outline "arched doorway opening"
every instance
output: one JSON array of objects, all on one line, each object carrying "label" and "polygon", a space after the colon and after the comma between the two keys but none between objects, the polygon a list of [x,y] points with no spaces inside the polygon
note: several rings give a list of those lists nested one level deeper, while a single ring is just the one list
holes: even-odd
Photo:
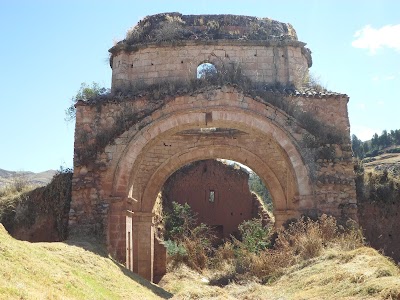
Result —
[{"label": "arched doorway opening", "polygon": [[214,245],[218,245],[231,236],[239,236],[238,226],[245,221],[253,219],[261,219],[263,224],[273,226],[274,221],[272,200],[266,187],[258,175],[248,167],[233,161],[218,159],[210,159],[192,162],[184,166],[172,174],[165,182],[159,194],[153,210],[155,214],[155,231],[159,238],[164,240],[171,236],[170,232],[174,224],[168,223],[166,227],[166,219],[174,213],[174,207],[181,206],[187,207],[193,215],[194,225],[204,224],[210,228],[214,236]]}]

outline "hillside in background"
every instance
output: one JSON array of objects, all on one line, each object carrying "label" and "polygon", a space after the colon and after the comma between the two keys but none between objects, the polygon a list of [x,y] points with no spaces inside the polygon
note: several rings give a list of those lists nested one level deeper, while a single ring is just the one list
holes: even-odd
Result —
[{"label": "hillside in background", "polygon": [[384,153],[371,158],[365,158],[363,161],[364,167],[366,171],[371,171],[373,170],[378,171],[382,171],[386,170],[394,176],[400,176],[400,153]]},{"label": "hillside in background", "polygon": [[48,170],[43,172],[37,173],[26,171],[8,171],[0,168],[0,188],[8,185],[13,183],[16,179],[19,180],[23,180],[32,185],[39,186],[43,186],[49,183],[54,175],[56,174],[56,170]]},{"label": "hillside in background", "polygon": [[362,161],[365,172],[380,171],[386,171],[395,177],[400,176],[400,129],[388,131],[384,130],[381,135],[374,134],[371,140],[365,141],[364,142],[358,139],[356,135],[352,135],[352,147],[354,156]]},{"label": "hillside in background", "polygon": [[362,159],[372,157],[386,153],[400,153],[400,129],[392,130],[388,131],[384,129],[381,135],[375,133],[370,140],[362,142],[357,136],[353,134],[351,138],[353,151],[355,158]]}]

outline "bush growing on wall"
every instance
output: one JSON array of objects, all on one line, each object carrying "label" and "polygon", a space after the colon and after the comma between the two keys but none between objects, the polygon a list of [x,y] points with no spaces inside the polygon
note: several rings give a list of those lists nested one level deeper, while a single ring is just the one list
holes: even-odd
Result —
[{"label": "bush growing on wall", "polygon": [[[109,90],[101,87],[94,82],[91,87],[84,83],[72,100],[73,104],[66,110],[66,120],[74,120],[76,112],[74,104],[79,100],[85,101],[91,105],[100,105],[110,100],[122,103],[133,100],[137,97],[146,97],[150,104],[146,109],[135,111],[122,109],[114,125],[106,130],[99,132],[93,137],[94,142],[76,151],[76,164],[86,164],[90,161],[118,136],[135,124],[140,128],[146,126],[146,117],[162,107],[175,96],[201,92],[211,87],[220,87],[226,85],[232,85],[246,95],[252,97],[256,100],[265,104],[269,104],[284,111],[288,116],[288,124],[295,120],[313,136],[314,143],[306,145],[315,148],[325,144],[347,144],[347,139],[332,126],[322,124],[312,115],[289,103],[282,94],[273,92],[277,90],[294,90],[294,86],[269,85],[253,82],[243,74],[240,64],[231,64],[227,65],[221,64],[215,72],[207,69],[206,74],[211,73],[212,76],[205,76],[187,81],[165,81],[153,84],[146,84],[142,82],[117,89],[111,94]],[[78,138],[84,138],[84,133],[79,133]],[[317,159],[313,156],[310,161]]]},{"label": "bush growing on wall", "polygon": [[80,100],[84,101],[88,101],[94,99],[102,97],[105,97],[110,94],[110,89],[109,89],[102,87],[97,83],[94,82],[90,85],[89,85],[85,83],[81,83],[81,88],[77,91],[76,95],[71,98],[71,104],[65,111],[65,121],[68,122],[75,120],[76,114],[75,104]]},{"label": "bush growing on wall", "polygon": [[240,236],[241,247],[247,251],[254,253],[258,253],[263,250],[267,249],[270,245],[271,227],[263,226],[261,219],[251,219],[253,220],[243,221],[238,227],[239,232]]}]

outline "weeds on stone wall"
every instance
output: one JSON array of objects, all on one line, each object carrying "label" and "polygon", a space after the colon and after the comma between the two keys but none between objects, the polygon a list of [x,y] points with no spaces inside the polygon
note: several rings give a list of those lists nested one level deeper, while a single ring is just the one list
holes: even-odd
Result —
[{"label": "weeds on stone wall", "polygon": [[67,235],[68,215],[70,207],[71,197],[72,169],[61,169],[53,178],[51,182],[47,186],[38,188],[18,195],[14,197],[8,197],[4,196],[0,198],[0,221],[11,235],[14,229],[19,228],[29,228],[35,224],[36,219],[40,216],[50,216],[55,218],[55,228],[60,240],[66,239]]},{"label": "weeds on stone wall", "polygon": [[[91,160],[118,136],[135,124],[139,124],[139,128],[145,126],[143,120],[166,103],[175,96],[180,95],[199,93],[217,87],[228,85],[233,86],[254,99],[263,103],[272,105],[288,114],[287,124],[294,125],[297,121],[309,133],[304,136],[304,145],[308,148],[315,148],[325,144],[345,144],[346,138],[332,126],[323,124],[314,118],[311,113],[304,112],[296,106],[291,104],[285,99],[284,95],[295,90],[294,86],[285,87],[279,84],[269,85],[254,83],[242,73],[240,65],[236,64],[223,65],[211,76],[205,76],[187,81],[165,81],[153,84],[146,84],[140,81],[117,89],[112,94],[101,89],[97,96],[93,95],[87,97],[85,102],[93,106],[95,105],[101,109],[101,104],[109,102],[124,103],[139,97],[146,97],[150,105],[145,111],[135,112],[126,106],[119,114],[113,126],[97,134],[94,142],[81,149],[76,149],[77,164],[85,164]],[[318,156],[326,159],[331,159],[332,154],[329,149],[321,149]],[[86,140],[84,132],[77,139]]]},{"label": "weeds on stone wall", "polygon": [[[128,45],[167,41],[180,41],[185,40],[206,41],[219,39],[240,40],[261,40],[265,41],[272,40],[280,41],[285,40],[297,40],[297,35],[291,25],[266,18],[260,18],[245,16],[221,15],[183,15],[179,13],[163,13],[144,17],[138,24],[127,31],[126,38],[120,44]],[[225,27],[238,26],[248,29],[242,31],[225,29]]]},{"label": "weeds on stone wall", "polygon": [[76,110],[75,105],[79,100],[87,102],[92,99],[96,99],[107,98],[110,94],[110,90],[100,86],[98,83],[93,82],[91,85],[85,83],[81,83],[81,88],[77,91],[76,95],[71,98],[71,104],[65,111],[65,122],[69,122],[76,119]]},{"label": "weeds on stone wall", "polygon": [[[77,136],[77,140],[85,146],[82,148],[75,148],[75,156],[76,160],[74,161],[75,165],[87,164],[95,159],[96,155],[105,149],[105,147],[111,143],[117,137],[129,129],[133,125],[138,123],[157,109],[161,107],[164,103],[156,101],[154,107],[138,112],[133,112],[130,107],[126,107],[126,109],[122,109],[116,117],[116,122],[112,127],[104,129],[96,134],[93,143],[87,144],[89,139],[87,132],[83,131]],[[139,131],[144,126],[143,121],[138,127]]]},{"label": "weeds on stone wall", "polygon": [[365,171],[363,165],[361,161],[357,161],[355,165],[356,181],[356,188],[357,198],[360,203],[367,202],[387,204],[397,204],[400,200],[400,181],[399,177],[392,174],[387,170],[379,171]]}]

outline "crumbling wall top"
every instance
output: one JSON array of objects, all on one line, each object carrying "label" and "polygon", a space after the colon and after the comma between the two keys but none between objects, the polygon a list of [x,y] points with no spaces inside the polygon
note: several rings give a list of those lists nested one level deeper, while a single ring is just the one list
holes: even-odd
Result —
[{"label": "crumbling wall top", "polygon": [[296,32],[292,25],[267,18],[259,18],[250,16],[230,15],[183,15],[174,11],[173,13],[162,13],[145,17],[135,26],[128,30],[126,38],[117,44],[131,45],[147,43],[169,41],[192,40],[206,41],[209,40],[252,40],[275,41],[298,41]]}]

